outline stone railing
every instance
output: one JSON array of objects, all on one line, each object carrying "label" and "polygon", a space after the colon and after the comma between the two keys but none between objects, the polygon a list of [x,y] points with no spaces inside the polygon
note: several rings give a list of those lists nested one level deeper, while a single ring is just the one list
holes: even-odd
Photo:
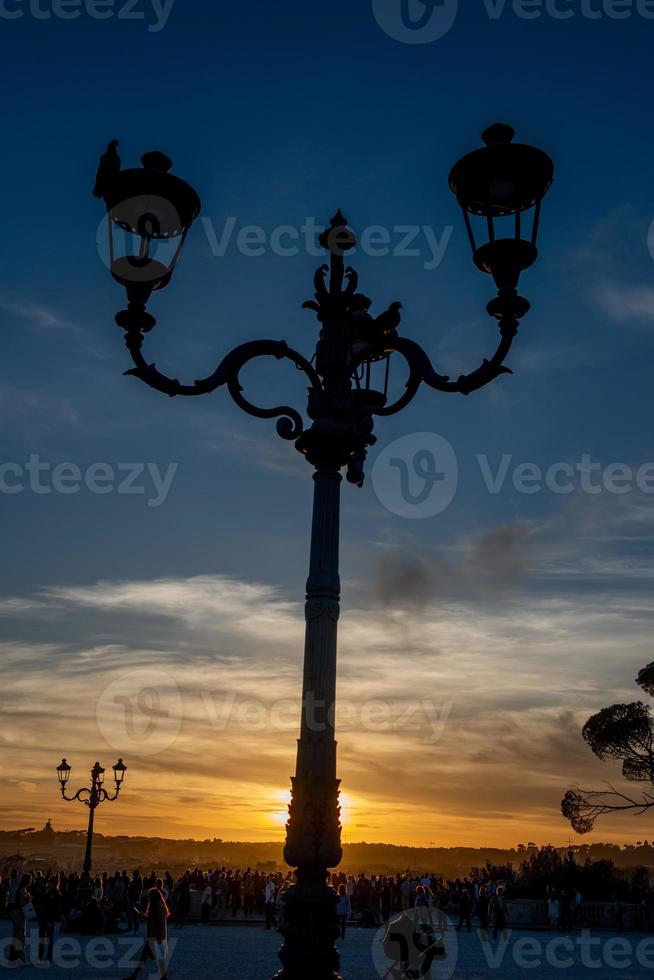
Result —
[{"label": "stone railing", "polygon": [[[570,925],[575,928],[602,928],[638,930],[650,930],[652,926],[652,916],[650,912],[637,905],[622,903],[620,912],[616,907],[615,903],[587,902],[578,910],[572,910]],[[549,927],[547,901],[530,900],[508,900],[507,904],[511,927]]]},{"label": "stone railing", "polygon": [[[648,931],[654,930],[654,916],[650,910],[644,911],[641,906],[623,903],[621,909],[621,923],[614,903],[585,902],[580,911],[572,910],[570,926],[575,929],[587,928],[592,929],[618,929]],[[547,900],[530,900],[508,899],[507,904],[510,928],[549,928]],[[201,892],[191,888],[191,904],[187,918],[191,922],[200,920]],[[453,904],[448,911],[452,920],[458,921],[458,909]],[[224,917],[212,912],[211,921]],[[252,915],[252,921],[256,920],[258,916]],[[238,919],[242,921],[242,911]],[[225,919],[231,918],[226,914]]]}]

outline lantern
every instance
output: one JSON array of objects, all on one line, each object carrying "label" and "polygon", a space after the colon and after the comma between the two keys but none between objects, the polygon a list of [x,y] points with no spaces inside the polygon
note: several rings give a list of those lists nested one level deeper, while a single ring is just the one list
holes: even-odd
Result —
[{"label": "lantern", "polygon": [[110,271],[115,280],[125,287],[130,301],[145,304],[153,291],[163,288],[169,283],[187,234],[201,207],[200,199],[192,187],[181,179],[169,173],[173,163],[165,154],[155,151],[144,155],[141,159],[143,167],[119,171],[107,180],[102,192],[108,213]]},{"label": "lantern", "polygon": [[64,792],[70,777],[72,767],[68,764],[66,759],[64,758],[57,768],[57,772],[62,792]]},{"label": "lantern", "polygon": [[[449,184],[462,208],[476,266],[482,271],[493,275],[498,289],[516,289],[521,272],[530,267],[537,258],[537,241],[542,201],[553,181],[554,171],[552,160],[542,151],[531,146],[513,143],[514,130],[505,124],[494,124],[481,135],[486,146],[467,155],[456,164],[450,173]],[[486,219],[482,224],[486,241],[478,245],[473,224],[477,218]]]},{"label": "lantern", "polygon": [[117,789],[120,789],[124,779],[127,768],[124,764],[122,758],[119,758],[118,762],[113,766],[114,775]]}]

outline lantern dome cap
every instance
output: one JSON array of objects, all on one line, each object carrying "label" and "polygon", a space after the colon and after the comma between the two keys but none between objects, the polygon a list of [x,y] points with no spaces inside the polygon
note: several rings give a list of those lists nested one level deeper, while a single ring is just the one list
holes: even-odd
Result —
[{"label": "lantern dome cap", "polygon": [[499,217],[517,214],[530,208],[541,201],[554,180],[554,166],[550,157],[542,151],[529,145],[513,143],[514,130],[506,124],[496,123],[484,131],[482,138],[487,145],[464,156],[452,169],[449,179],[450,187],[464,211],[476,215],[488,217]]},{"label": "lantern dome cap", "polygon": [[159,170],[163,172],[168,172],[173,166],[172,160],[165,154],[160,151],[151,151],[141,156],[141,162],[143,167],[147,169],[152,169]]},{"label": "lantern dome cap", "polygon": [[141,156],[143,167],[121,170],[108,181],[103,194],[110,220],[134,234],[146,234],[152,241],[173,238],[184,234],[199,214],[202,202],[195,190],[182,179],[168,172],[173,164],[170,158],[157,150]]}]

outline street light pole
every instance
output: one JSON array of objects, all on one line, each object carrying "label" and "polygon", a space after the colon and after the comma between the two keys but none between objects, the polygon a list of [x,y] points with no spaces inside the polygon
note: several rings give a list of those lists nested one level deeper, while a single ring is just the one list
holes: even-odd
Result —
[{"label": "street light pole", "polygon": [[[145,307],[152,293],[168,285],[187,233],[201,206],[195,190],[170,173],[170,158],[156,152],[142,156],[143,169],[122,170],[112,147],[101,162],[95,189],[108,208],[111,275],[127,289],[128,307],[116,316],[135,366],[128,373],[168,396],[198,396],[226,386],[235,403],[251,416],[277,420],[277,434],[293,443],[315,470],[310,566],[306,590],[306,630],[301,728],[284,855],[296,872],[296,884],[287,891],[278,980],[339,980],[335,891],[328,886],[329,870],[338,866],[342,857],[334,718],[340,589],[338,560],[340,495],[343,469],[349,482],[362,487],[367,450],[375,443],[374,418],[395,415],[413,400],[422,384],[444,393],[471,394],[509,371],[504,363],[529,303],[516,292],[521,273],[535,262],[541,203],[553,179],[553,164],[545,152],[513,142],[513,129],[499,123],[482,134],[486,145],[463,158],[451,171],[450,186],[462,208],[477,267],[494,278],[498,293],[486,310],[499,323],[500,341],[495,353],[476,370],[453,381],[436,371],[420,345],[398,334],[401,304],[397,303],[375,318],[368,312],[373,301],[358,291],[358,274],[343,261],[357,241],[340,210],[319,239],[330,260],[318,269],[314,278],[315,296],[303,305],[316,313],[321,333],[311,361],[282,341],[264,340],[244,343],[227,355],[211,375],[188,386],[162,373],[141,353],[145,336],[157,323]],[[300,412],[286,405],[264,409],[245,398],[239,374],[246,364],[262,355],[291,361],[308,379],[307,425]],[[401,357],[409,371],[404,390],[395,401],[389,401],[389,372],[392,355]],[[478,245],[474,229],[480,217],[486,242]],[[528,212],[534,212],[530,236],[524,237]],[[508,224],[509,235],[498,234]]]},{"label": "street light pole", "polygon": [[91,771],[91,781],[90,786],[81,788],[72,796],[66,796],[66,790],[72,768],[64,758],[57,768],[57,772],[63,799],[68,802],[81,801],[88,807],[89,812],[86,845],[83,866],[83,879],[86,884],[89,880],[92,867],[92,853],[95,811],[102,802],[116,800],[119,796],[127,767],[120,758],[113,768],[116,789],[114,794],[110,795],[103,785],[105,769],[97,761]]},{"label": "street light pole", "polygon": [[284,854],[286,862],[296,870],[296,885],[287,892],[285,940],[279,956],[284,966],[278,977],[301,977],[332,978],[338,976],[338,955],[334,944],[336,937],[334,892],[327,884],[329,869],[339,866],[342,856],[339,798],[339,781],[336,774],[336,745],[334,731],[336,682],[337,633],[340,604],[340,587],[338,569],[340,492],[342,478],[338,461],[326,456],[315,463],[310,572],[307,583],[305,612],[306,626],[301,732],[298,745],[296,774],[292,781],[292,793]]},{"label": "street light pole", "polygon": [[92,853],[95,811],[99,801],[89,801],[88,810],[89,808],[87,836],[85,851],[85,856],[83,866],[83,872],[85,879],[89,879],[92,866]]}]

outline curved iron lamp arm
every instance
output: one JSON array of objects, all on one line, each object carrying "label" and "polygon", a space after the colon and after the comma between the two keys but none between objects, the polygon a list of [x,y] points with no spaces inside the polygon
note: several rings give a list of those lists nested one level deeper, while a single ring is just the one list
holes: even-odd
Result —
[{"label": "curved iron lamp arm", "polygon": [[76,792],[73,796],[67,796],[64,788],[62,791],[62,796],[64,800],[68,802],[79,801],[89,805],[92,794],[91,790],[87,788],[82,788]]},{"label": "curved iron lamp arm", "polygon": [[127,331],[126,343],[136,367],[124,373],[139,378],[152,387],[170,396],[193,396],[211,393],[225,384],[232,398],[239,407],[252,416],[267,419],[277,418],[277,432],[283,439],[294,440],[302,434],[304,427],[303,418],[297,410],[289,406],[279,406],[272,408],[263,408],[255,405],[245,398],[239,376],[244,366],[257,357],[272,356],[278,360],[286,358],[292,361],[298,369],[303,371],[310,382],[310,391],[317,392],[323,390],[320,377],[308,361],[283,341],[264,340],[248,342],[239,346],[229,353],[210,376],[195,381],[194,385],[183,385],[178,380],[169,378],[157,370],[155,364],[148,364],[142,354],[143,333],[134,331]]},{"label": "curved iron lamp arm", "polygon": [[[374,416],[393,416],[410,403],[423,383],[440,392],[470,395],[511,370],[504,365],[521,320],[531,306],[517,291],[519,270],[502,268],[492,273],[499,291],[487,306],[487,313],[498,322],[501,338],[495,353],[475,370],[454,380],[437,372],[424,349],[414,341],[398,336],[401,303],[395,302],[385,311],[374,318],[369,312],[373,300],[358,291],[359,278],[354,268],[345,266],[344,256],[357,242],[340,210],[319,241],[330,254],[330,263],[319,267],[314,277],[315,297],[302,305],[315,313],[321,326],[315,352],[310,361],[283,341],[261,340],[241,344],[226,356],[211,375],[188,386],[166,376],[145,360],[142,351],[144,337],[156,324],[155,318],[146,311],[144,300],[128,293],[129,307],[116,315],[116,323],[126,331],[126,343],[135,366],[126,372],[170,397],[206,395],[225,385],[235,403],[249,415],[264,419],[277,419],[276,430],[283,439],[295,442],[296,448],[316,467],[326,459],[339,468],[347,466],[347,480],[362,487],[367,449],[375,443]],[[306,415],[313,423],[306,428],[302,413],[289,405],[262,407],[245,398],[239,372],[253,359],[265,356],[291,360],[309,381]],[[396,353],[403,357],[410,371],[403,394],[392,404],[387,403],[388,367],[384,391],[376,391],[370,385],[370,364]]]},{"label": "curved iron lamp arm", "polygon": [[[512,373],[511,369],[505,366],[504,362],[510,351],[517,329],[517,322],[503,328],[500,342],[496,351],[490,360],[484,359],[479,368],[467,375],[462,375],[454,382],[448,376],[439,374],[434,368],[427,354],[421,346],[408,338],[398,337],[387,338],[380,349],[384,354],[397,353],[403,356],[409,367],[409,376],[404,394],[391,405],[372,408],[372,413],[381,416],[390,416],[399,412],[411,402],[417,393],[422,383],[442,392],[468,395],[484,387],[502,375]],[[366,360],[364,355],[357,363],[357,367]]]},{"label": "curved iron lamp arm", "polygon": [[110,802],[115,801],[118,797],[120,793],[120,788],[117,788],[115,793],[112,796],[104,787],[99,790],[99,798],[98,803],[104,802],[106,801]]},{"label": "curved iron lamp arm", "polygon": [[70,797],[66,795],[65,789],[62,789],[62,796],[64,800],[68,802],[79,801],[90,807],[96,808],[101,803],[107,801],[111,802],[117,799],[120,792],[120,788],[117,789],[114,795],[110,795],[108,791],[103,787],[96,788],[95,791],[85,787],[77,791],[74,795]]}]

